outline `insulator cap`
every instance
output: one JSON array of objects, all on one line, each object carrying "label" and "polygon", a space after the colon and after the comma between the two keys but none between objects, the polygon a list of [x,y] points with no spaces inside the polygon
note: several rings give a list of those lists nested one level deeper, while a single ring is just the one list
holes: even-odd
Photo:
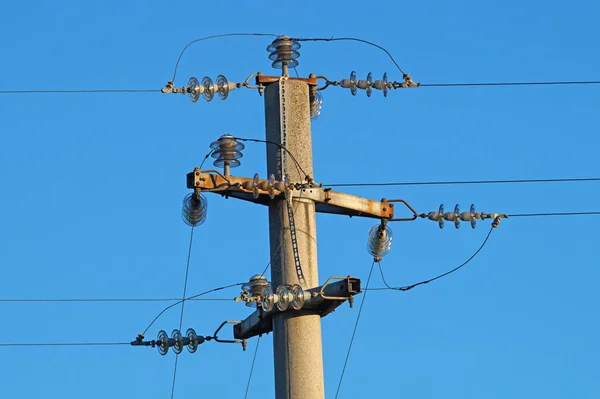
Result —
[{"label": "insulator cap", "polygon": [[[242,286],[242,289],[249,292],[251,297],[260,297],[263,289],[269,286],[269,282],[268,282],[267,278],[262,275],[256,274],[249,279],[249,281]],[[246,306],[251,307],[256,307],[258,303],[254,302],[246,302]]]},{"label": "insulator cap", "polygon": [[300,44],[287,36],[279,36],[266,48],[270,52],[269,59],[272,60],[272,67],[278,69],[282,69],[284,62],[291,68],[296,67],[298,63],[297,59],[300,55],[297,50],[300,48]]},{"label": "insulator cap", "polygon": [[222,135],[216,142],[211,143],[210,147],[213,151],[211,156],[216,159],[212,164],[217,167],[223,167],[227,162],[230,167],[236,167],[240,165],[240,161],[239,160],[243,155],[241,151],[246,147],[243,144],[238,142],[232,135]]}]

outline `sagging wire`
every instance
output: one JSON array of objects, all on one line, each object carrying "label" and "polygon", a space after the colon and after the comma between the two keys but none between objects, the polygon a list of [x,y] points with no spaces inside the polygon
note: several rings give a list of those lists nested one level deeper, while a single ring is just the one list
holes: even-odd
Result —
[{"label": "sagging wire", "polygon": [[[195,295],[184,299],[188,301],[210,293],[229,288],[237,286],[240,286],[244,284],[244,282],[240,282],[242,283],[237,283],[224,286],[212,289]],[[141,335],[145,335],[152,325],[169,309],[177,305],[183,301],[178,299],[178,301],[164,308],[152,321],[146,328]]]},{"label": "sagging wire", "polygon": [[118,342],[94,342],[92,343],[0,343],[0,347],[31,347],[54,346],[115,346],[130,345],[130,343],[124,342],[126,343]]},{"label": "sagging wire", "polygon": [[173,77],[171,82],[174,82],[176,78],[177,70],[183,55],[185,52],[191,45],[201,41],[224,37],[243,36],[260,36],[279,37],[275,34],[261,33],[228,33],[226,34],[221,34],[213,35],[193,40],[186,45],[182,50],[177,60],[174,70]]},{"label": "sagging wire", "polygon": [[355,337],[357,329],[359,323],[363,308],[366,298],[368,288],[372,274],[374,266],[376,262],[375,259],[371,266],[370,270],[364,291],[363,297],[360,305],[355,324],[351,338],[346,356],[338,385],[335,396],[335,399],[339,398],[338,397],[343,380],[344,375],[348,362],[350,354]]},{"label": "sagging wire", "polygon": [[388,50],[381,46],[375,43],[363,39],[351,37],[347,37],[337,38],[332,37],[330,38],[293,38],[291,39],[299,42],[306,41],[324,41],[328,42],[335,41],[354,41],[364,43],[379,49],[386,53],[390,59],[401,73],[405,76],[405,73]]},{"label": "sagging wire", "polygon": [[259,139],[249,138],[233,137],[233,139],[241,141],[253,142],[260,143],[265,143],[270,145],[274,145],[283,150],[290,156],[295,164],[297,169],[304,175],[307,181],[312,182],[313,180],[311,176],[304,171],[300,164],[294,156],[286,147],[279,143],[272,141]]},{"label": "sagging wire", "polygon": [[420,285],[424,285],[444,277],[455,272],[463,267],[476,257],[484,247],[488,241],[490,237],[492,232],[497,225],[492,225],[486,237],[481,245],[474,254],[470,257],[464,262],[458,266],[446,272],[429,279],[418,282],[410,285],[398,287],[393,287],[388,284],[386,280],[381,266],[381,262],[377,261],[383,283],[387,288],[371,288],[371,290],[389,290],[408,291]]}]

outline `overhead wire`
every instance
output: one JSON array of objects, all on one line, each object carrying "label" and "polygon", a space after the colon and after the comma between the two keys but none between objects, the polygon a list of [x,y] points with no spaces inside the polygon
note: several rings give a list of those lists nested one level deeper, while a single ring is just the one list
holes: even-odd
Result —
[{"label": "overhead wire", "polygon": [[115,346],[130,345],[130,342],[94,342],[90,343],[0,343],[0,347],[30,347],[53,346]]},{"label": "overhead wire", "polygon": [[483,242],[473,255],[464,262],[458,266],[448,271],[438,275],[432,278],[415,283],[410,285],[398,287],[393,287],[388,284],[385,278],[382,267],[380,262],[377,261],[382,279],[382,280],[386,288],[372,288],[369,290],[390,290],[407,291],[421,285],[427,284],[451,274],[457,271],[469,263],[473,259],[477,256],[484,247],[488,241],[494,228],[492,225]]},{"label": "overhead wire", "polygon": [[159,93],[162,91],[158,89],[76,89],[72,90],[0,90],[0,94],[63,94],[86,93]]},{"label": "overhead wire", "polygon": [[381,46],[377,44],[370,41],[358,38],[350,37],[344,37],[338,38],[332,37],[330,38],[294,38],[292,39],[299,42],[310,41],[323,41],[327,42],[340,41],[354,41],[364,43],[379,49],[386,53],[390,59],[397,68],[402,74],[406,74],[405,73],[388,50]]},{"label": "overhead wire", "polygon": [[274,145],[283,150],[287,152],[290,156],[295,164],[297,169],[307,178],[311,178],[311,176],[306,173],[300,164],[292,153],[283,145],[274,141],[258,139],[253,138],[249,138],[233,137],[233,139],[241,141],[246,141],[260,143],[265,143],[270,145]]},{"label": "overhead wire", "polygon": [[359,323],[366,297],[375,262],[373,260],[370,270],[366,284],[362,300],[359,309],[353,331],[344,363],[338,384],[335,396],[335,399],[338,397],[341,387],[351,351]]},{"label": "overhead wire", "polygon": [[[14,298],[0,298],[0,303],[84,303],[88,302],[105,303],[116,302],[114,303],[123,302],[164,302],[181,301],[181,298],[46,298],[36,299],[26,298],[22,299]],[[186,298],[186,301],[232,301],[232,298]]]},{"label": "overhead wire", "polygon": [[275,37],[279,36],[275,34],[263,33],[229,33],[225,34],[221,34],[213,35],[193,40],[186,45],[182,50],[177,60],[174,70],[173,77],[171,81],[174,82],[176,78],[178,68],[183,55],[185,52],[191,45],[201,41],[224,37],[241,36],[266,36]]},{"label": "overhead wire", "polygon": [[[216,288],[203,292],[184,299],[188,301],[210,293],[229,288],[236,286],[244,285],[243,281],[242,283],[236,283]],[[152,321],[146,328],[141,335],[145,335],[149,329],[158,319],[163,314],[169,309],[182,302],[179,299],[178,301],[164,308]]]},{"label": "overhead wire", "polygon": [[600,177],[590,177],[586,178],[559,178],[537,179],[512,179],[490,180],[476,180],[454,181],[448,181],[400,182],[361,183],[346,183],[322,184],[323,187],[363,187],[386,186],[411,186],[434,185],[463,185],[486,184],[509,184],[532,183],[547,183],[570,182],[587,182],[600,181]]},{"label": "overhead wire", "polygon": [[593,85],[600,84],[600,81],[531,81],[527,82],[504,82],[464,83],[421,83],[418,87],[468,87],[501,86],[531,86],[538,85],[536,86],[545,85]]},{"label": "overhead wire", "polygon": [[[193,244],[194,226],[191,226],[189,245],[187,259],[185,275],[183,288],[183,292],[181,302],[181,308],[179,324],[179,329],[181,332],[183,320],[185,305],[185,300],[186,296],[189,273],[189,269]],[[172,382],[171,395],[171,399],[173,399],[174,395],[176,380],[178,361],[179,356],[180,355],[176,354],[175,359],[174,369]]]},{"label": "overhead wire", "polygon": [[595,215],[600,215],[600,211],[586,211],[582,212],[560,212],[538,213],[530,213],[510,214],[507,215],[511,218],[514,217],[540,217],[563,216],[572,216]]},{"label": "overhead wire", "polygon": [[255,349],[251,366],[248,380],[245,392],[244,399],[247,399],[248,394],[253,374],[253,372],[256,360],[260,342],[261,338],[261,336],[259,335]]}]

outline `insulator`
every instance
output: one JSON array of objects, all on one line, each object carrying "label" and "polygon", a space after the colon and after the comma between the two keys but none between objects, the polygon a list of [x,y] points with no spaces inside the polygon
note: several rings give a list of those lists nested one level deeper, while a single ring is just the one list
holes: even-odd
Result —
[{"label": "insulator", "polygon": [[290,291],[288,287],[284,285],[280,285],[277,289],[276,292],[277,298],[278,296],[277,307],[278,309],[283,312],[283,311],[287,310],[292,299],[292,296]]},{"label": "insulator", "polygon": [[206,102],[210,102],[214,97],[214,95],[217,91],[218,89],[216,85],[215,85],[210,77],[205,76],[202,80],[202,85],[204,88],[203,97]]},{"label": "insulator", "polygon": [[252,190],[253,197],[254,199],[258,199],[260,195],[259,188],[260,190],[260,179],[258,173],[255,173],[252,183]]},{"label": "insulator", "polygon": [[189,343],[187,344],[187,348],[190,353],[194,353],[197,349],[199,345],[200,344],[204,343],[205,339],[206,338],[197,335],[194,329],[190,328],[189,328],[186,333],[186,337],[189,339]]},{"label": "insulator", "polygon": [[469,212],[464,212],[460,214],[460,220],[463,221],[470,221],[471,227],[474,229],[476,226],[476,211],[475,206],[473,203],[470,207],[470,208]]},{"label": "insulator", "polygon": [[353,96],[356,95],[357,89],[357,79],[356,72],[352,71],[349,78],[343,79],[341,80],[340,85],[341,87],[350,89]]},{"label": "insulator", "polygon": [[304,305],[306,301],[310,298],[310,293],[304,291],[300,285],[295,284],[291,288],[291,293],[292,299],[290,303],[291,307],[296,310],[301,310]]},{"label": "insulator", "polygon": [[168,353],[169,345],[169,338],[167,334],[164,330],[160,330],[157,336],[157,347],[159,354],[164,356]]},{"label": "insulator", "polygon": [[427,215],[428,219],[434,221],[438,221],[438,222],[440,229],[443,229],[444,225],[444,208],[443,204],[441,204],[438,211],[436,212],[431,212]]},{"label": "insulator", "polygon": [[458,203],[455,207],[453,212],[448,212],[444,214],[444,218],[445,220],[454,222],[456,228],[458,229],[460,226],[460,209]]},{"label": "insulator", "polygon": [[176,329],[172,331],[172,336],[170,337],[174,340],[173,351],[176,355],[180,354],[183,350],[184,344],[183,345],[182,338],[183,338],[181,332],[177,329]]},{"label": "insulator", "polygon": [[373,83],[373,87],[378,90],[383,90],[384,97],[387,97],[388,87],[387,73],[384,73],[383,77],[381,80],[377,80]]},{"label": "insulator", "polygon": [[315,95],[310,105],[310,110],[311,120],[317,120],[320,115],[322,107],[323,100],[322,95],[320,91],[316,91]]},{"label": "insulator", "polygon": [[187,93],[189,98],[191,102],[197,102],[200,97],[204,92],[205,90],[204,86],[200,84],[198,80],[194,77],[190,77],[188,81],[188,88]]},{"label": "insulator", "polygon": [[212,149],[212,157],[216,159],[213,163],[214,166],[219,167],[224,167],[225,165],[229,165],[229,167],[236,167],[240,165],[240,161],[239,160],[243,155],[241,151],[246,147],[243,144],[238,142],[232,135],[222,135],[218,140],[210,144],[210,148]]},{"label": "insulator", "polygon": [[[249,292],[251,297],[255,298],[260,297],[263,289],[269,285],[267,278],[262,275],[257,274],[252,276],[248,282],[242,286],[242,289]],[[251,302],[246,302],[246,306],[251,307],[257,307],[257,303],[254,301],[249,301]]]},{"label": "insulator", "polygon": [[228,81],[226,77],[222,75],[219,75],[216,80],[216,84],[218,97],[222,100],[225,100],[228,96],[229,92],[235,89],[237,85],[233,82]]},{"label": "insulator", "polygon": [[372,73],[368,73],[366,80],[360,80],[356,83],[358,88],[366,90],[367,96],[370,97],[372,92],[372,88],[373,84],[372,79]]},{"label": "insulator", "polygon": [[182,208],[182,218],[184,222],[188,225],[193,227],[203,224],[206,219],[207,213],[207,200],[202,194],[198,194],[194,192],[189,194],[184,197]]},{"label": "insulator", "polygon": [[387,226],[383,227],[382,225],[375,225],[369,230],[369,234],[367,246],[368,252],[375,258],[380,258],[386,255],[390,250],[393,236],[391,229]]},{"label": "insulator", "polygon": [[270,199],[274,199],[275,197],[275,190],[277,182],[276,182],[274,174],[270,174],[269,177],[267,184],[267,188],[269,197]]},{"label": "insulator", "polygon": [[300,55],[297,50],[300,48],[300,44],[287,36],[280,36],[273,41],[266,49],[271,53],[268,58],[273,61],[272,63],[272,67],[278,69],[282,69],[284,63],[290,68],[296,67],[298,63],[297,59]]},{"label": "insulator", "polygon": [[261,296],[261,306],[264,311],[268,312],[272,311],[275,305],[279,301],[279,297],[275,294],[270,286],[268,286],[262,289]]}]

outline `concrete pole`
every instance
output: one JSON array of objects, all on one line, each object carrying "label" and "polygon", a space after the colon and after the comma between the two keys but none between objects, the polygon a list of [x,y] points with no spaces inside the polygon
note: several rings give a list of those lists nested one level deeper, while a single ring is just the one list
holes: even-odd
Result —
[{"label": "concrete pole", "polygon": [[[288,311],[280,314],[274,318],[273,325],[275,386],[276,399],[324,399],[324,383],[321,328],[320,316],[306,311]],[[313,177],[312,149],[309,98],[309,89],[307,84],[301,81],[285,80],[284,85],[283,108],[280,96],[280,83],[276,82],[267,86],[265,92],[266,139],[284,145],[292,153],[306,173]],[[294,261],[294,255],[291,241],[286,200],[276,200],[269,203],[270,247],[272,260],[271,271],[271,282],[274,290],[281,284],[299,284]],[[299,256],[307,288],[319,286],[317,255],[315,204],[311,200],[294,197],[293,207]],[[274,174],[277,179],[281,179],[282,150],[273,145],[267,145],[267,169],[269,174]],[[292,183],[303,182],[305,177],[296,167],[288,154],[286,171]],[[285,118],[285,137],[283,137],[284,123],[281,118]]]}]

